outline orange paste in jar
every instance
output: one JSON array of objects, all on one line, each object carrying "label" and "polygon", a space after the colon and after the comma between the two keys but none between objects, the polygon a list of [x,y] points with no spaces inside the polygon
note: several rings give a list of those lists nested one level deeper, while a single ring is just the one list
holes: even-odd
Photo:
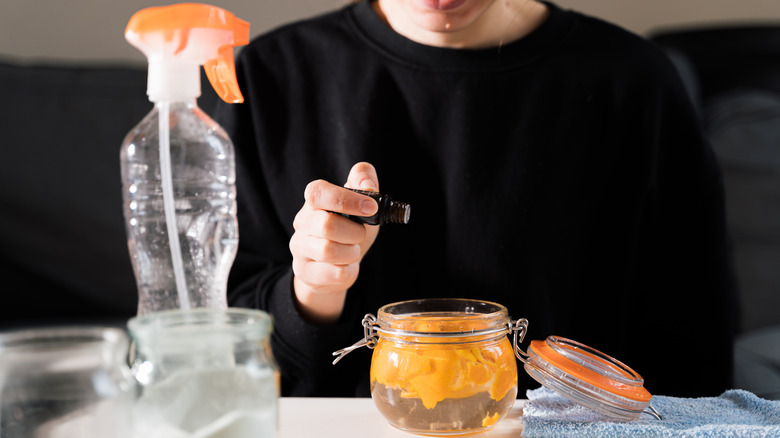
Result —
[{"label": "orange paste in jar", "polygon": [[[400,390],[402,398],[419,398],[427,409],[433,409],[438,402],[447,399],[470,397],[482,392],[488,393],[491,398],[498,401],[505,397],[510,390],[517,385],[517,369],[514,352],[510,341],[506,336],[492,337],[474,342],[466,336],[462,337],[433,338],[409,337],[393,335],[380,337],[374,351],[370,373],[372,385],[380,384]],[[401,330],[412,332],[462,332],[468,332],[484,329],[484,322],[477,319],[429,318],[405,321]]]}]

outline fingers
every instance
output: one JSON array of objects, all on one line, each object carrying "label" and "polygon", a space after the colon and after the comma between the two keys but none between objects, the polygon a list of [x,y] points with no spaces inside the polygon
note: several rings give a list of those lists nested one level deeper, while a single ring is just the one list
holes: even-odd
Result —
[{"label": "fingers", "polygon": [[346,186],[352,188],[371,191],[379,191],[378,177],[375,168],[370,163],[360,162],[353,166],[348,176]]},{"label": "fingers", "polygon": [[328,211],[315,208],[307,202],[297,214],[293,222],[293,227],[297,234],[302,234],[313,237],[331,240],[338,243],[345,244],[355,244],[359,243],[364,239],[366,232],[365,226],[355,223],[340,215],[334,214]]},{"label": "fingers", "polygon": [[[374,199],[346,189],[323,180],[316,180],[308,184],[304,193],[305,202],[293,221],[294,233],[290,240],[289,245],[293,258],[293,270],[295,277],[295,291],[300,303],[306,308],[304,300],[318,294],[321,302],[326,294],[343,295],[357,279],[360,261],[376,238],[379,228],[356,223],[336,213],[363,216],[371,216],[377,213],[378,205]],[[357,163],[351,170],[347,179],[347,187],[377,191],[379,186],[376,171],[370,163]]]},{"label": "fingers", "polygon": [[356,281],[359,270],[359,262],[342,265],[338,265],[307,259],[298,258],[293,260],[292,266],[295,277],[302,281],[315,293],[327,293],[333,291],[346,291]]},{"label": "fingers", "polygon": [[308,284],[321,286],[342,284],[345,289],[352,285],[358,269],[347,265],[358,264],[362,256],[361,243],[366,237],[366,227],[351,221],[339,215],[313,207],[312,203],[307,202],[294,219],[293,226],[295,231],[290,241],[290,249],[293,256],[293,272]]},{"label": "fingers", "polygon": [[[379,186],[377,172],[372,164],[364,162],[358,162],[352,168],[348,176],[346,186],[351,188],[355,188],[372,191],[379,191]],[[360,242],[361,252],[361,258],[365,255],[372,245],[376,238],[379,231],[379,227],[373,226],[365,226],[366,233],[364,239]],[[378,209],[378,204],[371,214],[365,214],[365,216],[370,216],[376,213]],[[370,201],[376,203],[372,198]]]},{"label": "fingers", "polygon": [[[309,183],[306,188],[304,194],[305,201],[311,208],[351,215],[371,216],[376,213],[378,207],[374,200],[342,188],[323,180],[317,180]],[[361,162],[354,165],[350,171],[347,180],[346,187],[372,191],[379,191],[377,172],[371,163]]]},{"label": "fingers", "polygon": [[290,250],[295,256],[321,262],[341,265],[354,263],[359,261],[361,253],[359,244],[359,240],[353,243],[347,242],[341,242],[323,237],[319,237],[308,234],[295,232],[290,241]]},{"label": "fingers", "polygon": [[316,180],[308,184],[305,190],[304,195],[305,203],[312,209],[341,213],[350,215],[365,216],[370,216],[376,213],[378,207],[376,203],[373,199],[345,189],[323,180]]},{"label": "fingers", "polygon": [[329,287],[339,287],[345,290],[350,287],[357,277],[357,266],[362,256],[362,249],[360,245],[366,234],[366,228],[343,217],[323,210],[316,209],[307,203],[297,214],[293,224],[295,231],[290,241],[290,250],[293,256],[293,270],[295,275],[314,288]]}]

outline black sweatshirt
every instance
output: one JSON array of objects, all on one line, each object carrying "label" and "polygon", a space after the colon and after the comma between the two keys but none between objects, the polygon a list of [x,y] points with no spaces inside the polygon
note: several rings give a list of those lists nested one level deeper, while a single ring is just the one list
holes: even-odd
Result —
[{"label": "black sweatshirt", "polygon": [[[235,141],[240,244],[229,282],[229,304],[266,310],[276,319],[271,345],[282,374],[282,393],[286,396],[368,396],[370,351],[362,347],[333,366],[331,353],[363,338],[362,317],[393,301],[435,297],[467,297],[505,304],[512,317],[530,320],[527,340],[556,335],[571,338],[613,355],[643,375],[650,393],[680,396],[716,395],[730,386],[734,303],[731,286],[721,181],[717,163],[698,126],[695,114],[673,66],[656,46],[611,24],[548,4],[551,14],[542,26],[521,40],[492,49],[462,50],[423,46],[396,34],[364,3],[280,28],[253,40],[239,55],[236,66],[245,103],[218,107],[217,118]],[[353,163],[367,160],[377,168],[381,191],[413,206],[409,225],[385,225],[361,264],[359,278],[348,294],[345,312],[337,323],[326,326],[309,325],[295,310],[289,242],[294,217],[301,207],[305,185],[316,178],[343,184]],[[520,367],[519,394],[539,386]]]}]

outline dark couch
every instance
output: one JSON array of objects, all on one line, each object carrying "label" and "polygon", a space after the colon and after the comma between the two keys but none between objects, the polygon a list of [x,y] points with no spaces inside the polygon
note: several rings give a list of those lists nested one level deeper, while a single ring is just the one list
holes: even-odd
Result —
[{"label": "dark couch", "polygon": [[694,102],[699,109],[704,127],[722,168],[726,193],[728,224],[732,243],[741,307],[740,331],[735,344],[735,386],[748,389],[766,398],[780,399],[780,26],[728,26],[693,29],[667,30],[651,36],[653,40],[667,50],[678,67]]},{"label": "dark couch", "polygon": [[[0,328],[36,325],[90,323],[122,325],[136,313],[137,293],[126,241],[122,205],[119,153],[124,136],[153,108],[146,96],[146,67],[68,66],[27,65],[6,60],[0,63],[0,134],[2,149],[0,164],[0,276],[3,280],[4,304],[0,306]],[[216,97],[204,79],[204,94],[198,103],[205,109],[211,108]]]}]

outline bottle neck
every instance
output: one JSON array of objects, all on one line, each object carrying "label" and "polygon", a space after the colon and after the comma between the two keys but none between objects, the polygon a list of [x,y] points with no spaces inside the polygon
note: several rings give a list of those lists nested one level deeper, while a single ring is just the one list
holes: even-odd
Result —
[{"label": "bottle neck", "polygon": [[344,215],[355,222],[373,225],[380,225],[390,223],[408,224],[410,216],[410,205],[406,203],[393,200],[387,195],[377,192],[348,188],[350,190],[363,195],[371,197],[378,203],[378,211],[374,216],[367,217]]},{"label": "bottle neck", "polygon": [[391,223],[406,224],[409,222],[410,214],[410,205],[406,203],[393,200],[387,197],[383,201],[383,205],[380,205],[380,215],[379,220],[383,223]]},{"label": "bottle neck", "polygon": [[149,100],[156,103],[161,101],[172,102],[188,102],[193,101],[201,95],[200,72],[200,66],[195,63],[188,63],[176,62],[169,60],[150,60],[148,68],[148,73],[147,92]]},{"label": "bottle neck", "polygon": [[170,102],[165,100],[159,100],[154,102],[155,108],[159,111],[161,110],[163,105],[167,106],[167,110],[170,112],[174,112],[184,110],[192,110],[198,108],[197,103],[195,98],[191,98],[189,99]]}]

